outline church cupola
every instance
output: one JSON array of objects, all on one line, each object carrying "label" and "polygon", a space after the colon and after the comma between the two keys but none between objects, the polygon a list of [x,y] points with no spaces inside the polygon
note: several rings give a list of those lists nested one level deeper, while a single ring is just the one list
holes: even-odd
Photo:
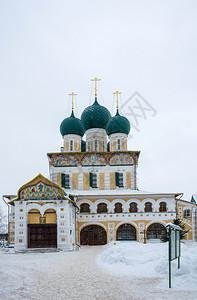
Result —
[{"label": "church cupola", "polygon": [[110,142],[110,151],[126,151],[127,149],[127,138],[130,131],[130,123],[126,117],[120,115],[118,109],[118,95],[121,93],[117,91],[113,94],[116,94],[117,98],[117,111],[115,116],[111,118],[107,124],[106,129],[107,135],[109,136]]},{"label": "church cupola", "polygon": [[95,99],[94,103],[90,106],[87,107],[83,112],[81,116],[81,120],[83,124],[85,130],[86,136],[86,151],[91,152],[102,152],[107,151],[107,143],[106,126],[108,122],[111,118],[111,114],[107,108],[99,104],[97,98],[97,82],[101,80],[97,78],[91,80],[96,82],[95,83]]},{"label": "church cupola", "polygon": [[77,94],[72,93],[68,95],[71,95],[72,97],[72,112],[70,117],[65,118],[62,122],[60,126],[60,131],[62,136],[64,140],[64,151],[67,152],[80,152],[81,150],[81,141],[84,134],[84,129],[83,124],[80,119],[76,118],[74,114],[74,107],[73,96]]}]

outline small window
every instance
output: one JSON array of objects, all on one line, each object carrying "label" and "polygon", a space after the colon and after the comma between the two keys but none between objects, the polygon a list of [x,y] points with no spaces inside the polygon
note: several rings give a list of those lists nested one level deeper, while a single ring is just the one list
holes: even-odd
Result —
[{"label": "small window", "polygon": [[93,188],[97,188],[97,174],[93,173],[90,173],[90,186]]},{"label": "small window", "polygon": [[73,140],[70,140],[70,151],[73,151],[74,149],[73,144]]},{"label": "small window", "polygon": [[184,218],[190,218],[191,216],[191,211],[189,209],[185,209],[187,210],[184,210]]},{"label": "small window", "polygon": [[104,153],[105,149],[105,141],[102,141],[102,150]]},{"label": "small window", "polygon": [[119,138],[117,141],[117,150],[121,150],[121,142]]},{"label": "small window", "polygon": [[159,212],[166,212],[167,210],[166,203],[164,202],[162,202],[160,203]]},{"label": "small window", "polygon": [[123,212],[122,205],[121,203],[117,203],[115,204],[115,208],[114,212],[117,213],[122,213]]},{"label": "small window", "polygon": [[152,203],[148,202],[146,202],[145,205],[145,212],[152,212]]},{"label": "small window", "polygon": [[62,173],[61,176],[61,184],[63,188],[70,188],[70,179],[69,176],[70,178],[69,174],[66,174]]},{"label": "small window", "polygon": [[98,150],[98,140],[94,140],[94,151],[97,152]]},{"label": "small window", "polygon": [[137,212],[137,203],[133,202],[131,203],[130,204],[129,212],[134,213],[132,212]]},{"label": "small window", "polygon": [[117,172],[115,173],[116,181],[116,186],[119,187],[124,187],[123,182],[123,173],[119,173]]},{"label": "small window", "polygon": [[89,140],[87,146],[87,151],[90,152],[91,150],[91,142]]},{"label": "small window", "polygon": [[90,205],[88,203],[84,203],[80,205],[80,213],[85,213],[85,212],[89,213],[90,211]]},{"label": "small window", "polygon": [[97,207],[97,213],[107,213],[107,204],[103,203],[99,203]]}]

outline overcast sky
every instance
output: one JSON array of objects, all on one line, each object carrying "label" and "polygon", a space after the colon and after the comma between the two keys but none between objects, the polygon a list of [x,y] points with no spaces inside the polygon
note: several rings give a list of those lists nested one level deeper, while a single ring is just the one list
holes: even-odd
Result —
[{"label": "overcast sky", "polygon": [[76,113],[79,117],[83,110],[91,102],[91,78],[96,76],[102,79],[100,86],[100,103],[105,105],[110,111],[114,112],[113,92],[119,89],[122,93],[121,100],[122,104],[137,90],[157,111],[156,116],[139,119],[139,132],[132,129],[133,138],[129,140],[129,150],[141,150],[138,171],[138,186],[140,190],[159,192],[185,192],[184,199],[190,200],[191,194],[197,192],[196,172],[197,168],[197,66],[197,1],[186,0],[140,1],[125,0],[121,1],[85,1],[48,0],[18,1],[0,0],[0,53],[1,145],[0,194],[16,194],[19,187],[40,173],[48,177],[48,160],[46,154],[50,152],[58,152],[63,143],[59,130],[60,123],[70,112],[70,103],[67,94],[73,91],[78,94],[76,101]]}]

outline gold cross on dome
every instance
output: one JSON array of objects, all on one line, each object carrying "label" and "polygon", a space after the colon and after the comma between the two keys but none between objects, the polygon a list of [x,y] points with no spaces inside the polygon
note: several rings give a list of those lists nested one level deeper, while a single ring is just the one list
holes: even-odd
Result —
[{"label": "gold cross on dome", "polygon": [[78,94],[76,94],[73,92],[67,95],[72,96],[72,110],[74,110],[74,96],[76,95]]},{"label": "gold cross on dome", "polygon": [[122,93],[118,91],[112,93],[115,94],[116,94],[116,100],[117,104],[116,108],[118,109],[118,96]]},{"label": "gold cross on dome", "polygon": [[95,77],[94,79],[91,79],[91,81],[95,81],[95,99],[97,96],[97,82],[102,80]]}]

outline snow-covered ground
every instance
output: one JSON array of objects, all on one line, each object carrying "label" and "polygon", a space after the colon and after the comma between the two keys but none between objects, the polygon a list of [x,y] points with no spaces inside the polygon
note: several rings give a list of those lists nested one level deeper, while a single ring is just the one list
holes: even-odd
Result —
[{"label": "snow-covered ground", "polygon": [[[144,278],[158,278],[162,279],[158,285],[159,288],[164,289],[168,288],[168,276],[169,272],[168,253],[168,243],[153,243],[143,244],[135,242],[128,242],[115,242],[106,245],[104,250],[97,259],[98,264],[105,268],[106,271],[112,274],[122,276]],[[181,268],[178,270],[178,260],[172,261],[172,288],[178,290],[192,290],[197,291],[197,243],[191,242],[184,243],[181,243]],[[196,294],[196,300],[197,298],[197,292]]]},{"label": "snow-covered ground", "polygon": [[21,299],[65,300],[69,299],[92,300],[96,299],[101,300],[121,300],[127,299],[136,300],[149,299],[153,300],[168,299],[197,299],[197,292],[195,286],[197,282],[197,243],[188,243],[182,246],[181,270],[177,270],[177,262],[173,262],[172,290],[168,289],[167,256],[167,244],[141,244],[134,242],[117,242],[116,245],[112,243],[105,246],[83,247],[82,251],[36,254],[16,254],[11,251],[7,252],[0,250],[0,300]]}]

